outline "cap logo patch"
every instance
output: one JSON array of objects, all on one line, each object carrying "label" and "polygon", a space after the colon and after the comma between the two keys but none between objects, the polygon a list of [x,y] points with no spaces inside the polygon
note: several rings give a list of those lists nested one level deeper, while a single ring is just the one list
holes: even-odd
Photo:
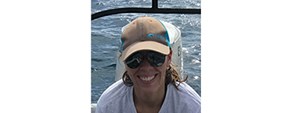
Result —
[{"label": "cap logo patch", "polygon": [[154,37],[158,38],[162,40],[165,40],[165,37],[159,34],[147,34],[147,38],[151,38]]}]

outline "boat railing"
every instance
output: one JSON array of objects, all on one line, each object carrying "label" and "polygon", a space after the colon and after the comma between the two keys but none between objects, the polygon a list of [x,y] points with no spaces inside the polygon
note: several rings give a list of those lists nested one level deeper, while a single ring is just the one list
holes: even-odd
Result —
[{"label": "boat railing", "polygon": [[135,8],[131,7],[125,8],[120,8],[110,9],[102,11],[97,12],[92,14],[91,19],[92,20],[105,16],[116,14],[123,13],[152,13],[169,14],[201,14],[201,7],[200,9],[194,8],[159,8],[158,5],[158,0],[152,0],[152,7],[150,8]]}]

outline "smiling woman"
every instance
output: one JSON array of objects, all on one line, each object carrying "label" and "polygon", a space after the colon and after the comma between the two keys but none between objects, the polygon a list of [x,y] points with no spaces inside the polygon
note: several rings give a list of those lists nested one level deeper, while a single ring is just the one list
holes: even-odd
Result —
[{"label": "smiling woman", "polygon": [[[178,72],[171,66],[172,58],[172,49],[170,45],[168,32],[162,22],[154,18],[143,16],[134,20],[127,25],[122,33],[121,38],[122,42],[121,47],[121,59],[125,64],[125,71],[123,75],[123,79],[116,82],[104,91],[97,103],[96,113],[120,113],[124,112],[129,113],[171,113],[201,113],[200,100],[200,96],[190,86],[180,79]],[[150,38],[146,37],[150,34],[155,34]],[[161,36],[159,38],[155,36]]]},{"label": "smiling woman", "polygon": [[[92,52],[91,78],[92,82],[91,93],[92,113],[94,113],[96,108],[96,103],[99,99],[101,95],[105,95],[108,90],[121,80],[121,84],[123,85],[128,83],[130,88],[134,88],[133,83],[129,76],[127,69],[130,65],[136,65],[136,69],[138,69],[147,63],[154,68],[159,68],[163,65],[155,67],[160,64],[156,58],[150,59],[150,52],[154,52],[148,50],[143,52],[141,57],[134,56],[136,58],[130,60],[125,64],[125,59],[121,59],[126,55],[121,55],[121,51],[120,51],[122,43],[120,40],[121,35],[119,31],[124,32],[127,24],[138,17],[143,16],[150,16],[159,19],[167,30],[172,50],[170,50],[172,63],[167,68],[166,74],[171,73],[172,76],[166,76],[166,90],[166,95],[170,94],[169,91],[174,91],[169,86],[175,87],[175,89],[181,91],[183,86],[190,85],[189,88],[196,91],[198,95],[201,95],[201,71],[200,67],[201,59],[200,37],[201,33],[200,22],[200,16],[201,12],[199,0],[184,0],[180,1],[174,0],[152,0],[159,2],[151,8],[151,0],[130,0],[115,0],[107,2],[107,1],[92,0],[92,15],[100,14],[110,9],[135,8],[144,8],[148,9],[141,12],[134,11],[123,14],[116,14],[92,19]],[[137,80],[154,81],[159,78],[160,73],[154,73],[154,76],[141,76],[139,75]],[[147,38],[152,38],[165,39],[166,36],[159,34],[149,33]],[[169,8],[176,12],[161,12],[156,9],[164,10]],[[139,53],[141,51],[137,51],[128,55],[129,58],[133,54]],[[182,83],[178,82],[187,77],[186,81]],[[163,63],[165,64],[168,55],[165,55],[165,59]],[[122,81],[122,77],[127,77],[123,83]],[[119,108],[113,103],[114,109]],[[159,12],[151,14],[154,10]],[[171,82],[171,78],[174,81],[175,85]],[[178,74],[178,76],[174,76],[174,72]],[[189,11],[189,13],[185,13],[185,11]],[[169,99],[165,98],[166,102]],[[97,4],[95,3],[101,3],[101,5]],[[134,63],[132,64],[126,65],[129,63]]]},{"label": "smiling woman", "polygon": [[[97,101],[104,91],[107,88],[116,81],[121,79],[124,72],[118,70],[121,70],[120,67],[125,68],[125,64],[124,66],[118,65],[124,62],[119,60],[119,56],[118,52],[121,44],[120,40],[122,28],[124,26],[130,21],[139,16],[143,16],[146,14],[120,14],[118,15],[114,15],[101,18],[92,21],[92,67],[91,78],[92,82],[91,93],[91,103],[96,103]],[[162,21],[168,31],[168,34],[170,38],[170,43],[175,43],[172,45],[172,62],[182,77],[188,76],[187,83],[201,96],[201,92],[200,61],[200,26],[199,15],[184,15],[170,14],[166,15],[158,14],[151,14],[147,15],[154,17]]]}]

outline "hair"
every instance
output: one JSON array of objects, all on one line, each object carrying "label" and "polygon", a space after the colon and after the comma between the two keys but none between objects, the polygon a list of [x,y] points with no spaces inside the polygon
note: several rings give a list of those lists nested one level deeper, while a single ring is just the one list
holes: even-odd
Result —
[{"label": "hair", "polygon": [[[187,80],[188,76],[185,77],[185,79],[181,79],[181,76],[180,78],[179,74],[173,65],[174,64],[170,64],[169,68],[166,71],[166,75],[165,84],[166,86],[171,83],[173,85],[174,85],[177,90],[178,90],[178,85],[179,87],[180,83],[185,82]],[[127,71],[125,71],[122,77],[123,82],[126,86],[130,87],[133,86],[133,83],[130,78],[128,74],[127,75]]]}]

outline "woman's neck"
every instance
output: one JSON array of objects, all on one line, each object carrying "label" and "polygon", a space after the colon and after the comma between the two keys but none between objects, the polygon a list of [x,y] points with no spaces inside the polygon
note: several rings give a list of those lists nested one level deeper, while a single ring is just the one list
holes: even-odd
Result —
[{"label": "woman's neck", "polygon": [[133,92],[134,101],[136,109],[141,112],[141,110],[144,111],[149,111],[159,112],[160,109],[163,103],[165,97],[166,91],[166,86],[163,86],[163,88],[159,88],[158,91],[153,92],[149,92],[139,91],[138,89],[134,89]]}]

